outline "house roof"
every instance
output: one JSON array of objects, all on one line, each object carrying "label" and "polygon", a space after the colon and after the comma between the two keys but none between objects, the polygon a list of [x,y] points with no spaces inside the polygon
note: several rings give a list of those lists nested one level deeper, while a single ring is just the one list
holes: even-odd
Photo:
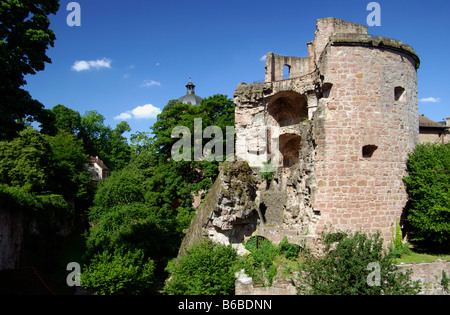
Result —
[{"label": "house roof", "polygon": [[100,168],[104,170],[108,170],[109,168],[104,164],[102,160],[101,160],[97,157],[90,156],[89,159],[89,163],[95,164],[95,163],[100,166]]},{"label": "house roof", "polygon": [[419,118],[419,126],[422,127],[443,128],[447,128],[446,126],[432,120],[426,117],[420,115]]}]

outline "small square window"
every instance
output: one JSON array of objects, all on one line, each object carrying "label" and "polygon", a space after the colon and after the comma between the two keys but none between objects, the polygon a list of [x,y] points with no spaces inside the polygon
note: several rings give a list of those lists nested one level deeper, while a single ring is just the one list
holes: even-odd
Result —
[{"label": "small square window", "polygon": [[333,84],[329,83],[325,83],[322,88],[322,97],[325,98],[330,98],[331,90],[333,86]]},{"label": "small square window", "polygon": [[397,87],[395,87],[394,91],[395,101],[405,102],[406,100],[406,92],[404,88],[399,86]]},{"label": "small square window", "polygon": [[378,149],[378,147],[374,145],[365,145],[367,146],[363,146],[362,151],[363,158],[371,158],[376,150]]}]

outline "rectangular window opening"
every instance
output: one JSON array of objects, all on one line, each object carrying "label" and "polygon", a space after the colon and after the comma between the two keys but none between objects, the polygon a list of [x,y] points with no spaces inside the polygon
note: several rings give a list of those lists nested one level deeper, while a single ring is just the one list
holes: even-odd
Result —
[{"label": "rectangular window opening", "polygon": [[405,102],[406,100],[406,92],[404,88],[400,86],[396,86],[398,87],[395,87],[394,92],[395,101]]},{"label": "rectangular window opening", "polygon": [[363,158],[371,158],[376,150],[378,149],[378,147],[374,145],[365,145],[367,146],[363,146],[362,151]]}]

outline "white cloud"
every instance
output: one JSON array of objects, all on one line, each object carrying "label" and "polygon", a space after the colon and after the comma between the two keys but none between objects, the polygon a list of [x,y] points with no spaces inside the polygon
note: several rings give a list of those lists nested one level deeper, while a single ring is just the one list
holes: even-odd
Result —
[{"label": "white cloud", "polygon": [[134,118],[139,119],[152,118],[156,118],[157,115],[161,113],[160,109],[150,104],[146,104],[148,105],[139,106],[134,109],[131,111],[134,117]]},{"label": "white cloud", "polygon": [[161,111],[161,110],[151,104],[147,104],[142,106],[138,106],[132,110],[131,111],[127,111],[118,115],[114,117],[115,120],[119,120],[140,119],[149,119],[156,118],[159,113],[160,115]]},{"label": "white cloud", "polygon": [[127,120],[132,118],[131,114],[127,112],[123,112],[125,113],[121,113],[121,114],[114,117],[115,120]]},{"label": "white cloud", "polygon": [[146,87],[157,86],[161,86],[161,83],[153,80],[144,80],[144,81],[141,85],[141,87]]},{"label": "white cloud", "polygon": [[92,61],[87,61],[83,60],[79,61],[75,61],[74,65],[72,66],[72,70],[76,71],[77,72],[91,70],[93,69],[98,70],[101,68],[111,68],[111,60],[106,58],[102,58],[104,59],[100,59]]},{"label": "white cloud", "polygon": [[265,61],[267,56],[268,55],[264,55],[258,60],[263,61]]},{"label": "white cloud", "polygon": [[159,66],[160,66],[160,62],[158,62],[154,65]]},{"label": "white cloud", "polygon": [[439,103],[441,99],[439,98],[430,97],[426,98],[423,98],[419,100],[420,102],[429,103]]}]

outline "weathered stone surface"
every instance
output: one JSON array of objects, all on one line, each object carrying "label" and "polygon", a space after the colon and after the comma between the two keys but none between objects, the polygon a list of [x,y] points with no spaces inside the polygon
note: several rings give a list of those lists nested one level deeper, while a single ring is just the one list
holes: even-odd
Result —
[{"label": "weathered stone surface", "polygon": [[450,295],[450,291],[444,289],[441,283],[442,279],[443,271],[446,271],[447,278],[450,274],[450,262],[439,259],[431,263],[424,263],[402,264],[397,266],[401,272],[405,272],[409,270],[412,272],[411,277],[411,281],[420,281],[421,285],[421,291],[418,293],[421,295]]},{"label": "weathered stone surface", "polygon": [[204,202],[200,205],[183,241],[179,251],[179,255],[184,254],[186,248],[195,243],[200,241],[206,237],[218,242],[226,244],[236,244],[236,248],[241,244],[245,236],[249,236],[255,231],[257,222],[259,218],[255,203],[256,193],[256,185],[253,179],[253,172],[246,162],[240,161],[224,162],[221,166],[220,173],[214,184],[210,190]]}]

